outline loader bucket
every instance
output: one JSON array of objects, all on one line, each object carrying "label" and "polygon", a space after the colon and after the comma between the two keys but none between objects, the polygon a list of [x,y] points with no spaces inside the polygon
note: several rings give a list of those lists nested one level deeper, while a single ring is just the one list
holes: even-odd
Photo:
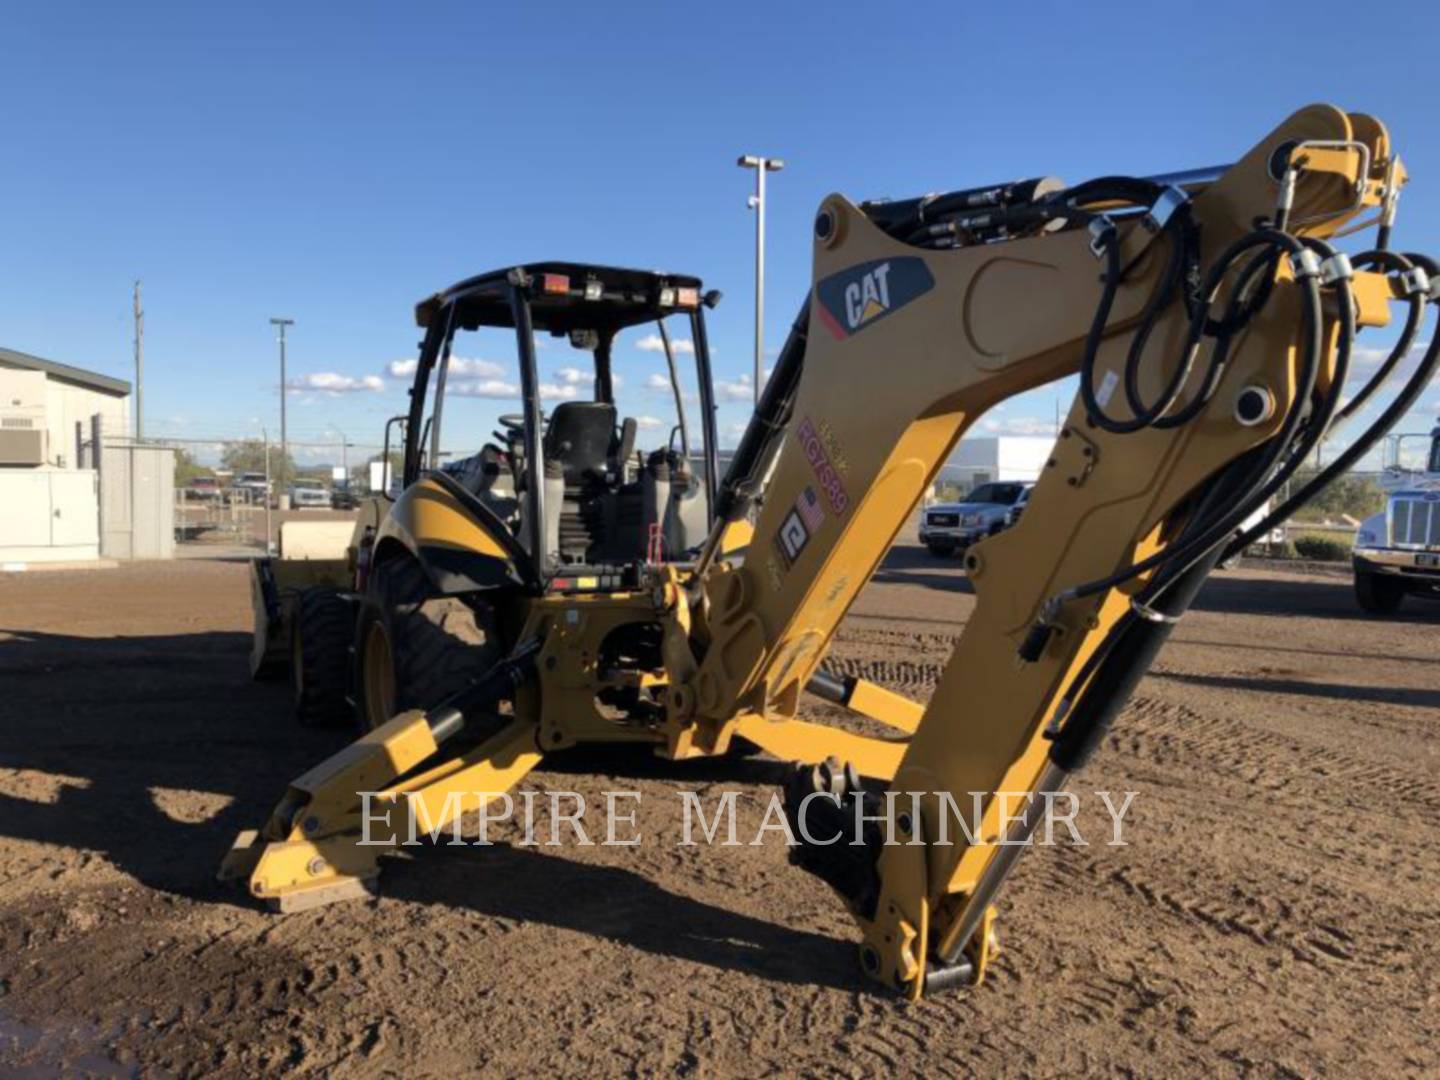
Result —
[{"label": "loader bucket", "polygon": [[353,580],[347,545],[355,526],[349,521],[336,522],[287,522],[280,527],[281,557],[262,557],[251,560],[250,581],[254,626],[250,659],[251,678],[258,680],[278,679],[287,676],[291,665],[291,620],[295,596],[303,590],[320,587],[343,590],[351,587]]},{"label": "loader bucket", "polygon": [[253,680],[268,680],[283,678],[289,670],[289,627],[287,605],[283,604],[275,580],[271,558],[258,558],[250,563],[250,580],[253,616],[253,633],[250,657],[250,673]]}]

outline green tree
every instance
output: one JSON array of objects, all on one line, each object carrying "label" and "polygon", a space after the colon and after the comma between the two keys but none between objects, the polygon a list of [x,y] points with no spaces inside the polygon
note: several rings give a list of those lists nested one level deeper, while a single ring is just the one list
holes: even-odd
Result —
[{"label": "green tree", "polygon": [[214,476],[214,470],[197,462],[192,452],[182,448],[177,448],[175,454],[174,482],[177,489],[183,488],[190,484],[197,476]]},{"label": "green tree", "polygon": [[[1384,508],[1384,494],[1374,478],[1352,474],[1342,475],[1306,503],[1295,515],[1296,520],[1313,521],[1345,515],[1361,520]],[[1290,491],[1297,491],[1317,475],[1315,467],[1302,467],[1296,471],[1290,482]]]},{"label": "green tree", "polygon": [[[351,472],[352,483],[364,487],[368,486],[370,474],[370,464],[382,460],[382,454],[377,453],[369,456],[363,464],[352,467]],[[403,453],[398,450],[391,450],[389,454],[390,466],[390,473],[392,480],[398,480],[403,471]]]},{"label": "green tree", "polygon": [[[265,441],[258,439],[246,439],[228,444],[222,454],[221,461],[222,467],[237,475],[243,472],[265,473],[267,455]],[[269,470],[273,488],[276,493],[282,492],[298,473],[292,456],[287,455],[282,462],[279,446],[271,445],[268,452]]]}]

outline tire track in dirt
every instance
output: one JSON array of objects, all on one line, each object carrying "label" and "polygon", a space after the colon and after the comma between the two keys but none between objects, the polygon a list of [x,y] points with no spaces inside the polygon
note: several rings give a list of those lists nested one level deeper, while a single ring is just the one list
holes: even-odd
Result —
[{"label": "tire track in dirt", "polygon": [[[1393,802],[1404,811],[1430,818],[1440,813],[1440,790],[1428,769],[1418,764],[1414,773],[1383,762],[1350,756],[1344,750],[1320,741],[1310,742],[1227,717],[1202,714],[1184,705],[1148,695],[1135,695],[1125,708],[1106,744],[1115,752],[1166,766],[1195,764],[1203,771],[1229,775],[1263,791],[1277,793],[1298,787],[1325,788],[1328,795],[1340,794],[1349,806]],[[836,673],[866,679],[902,693],[934,689],[944,665],[920,660],[831,655],[826,664]]]},{"label": "tire track in dirt", "polygon": [[1350,756],[1345,750],[1322,742],[1310,742],[1228,717],[1202,714],[1184,705],[1138,694],[1130,702],[1107,741],[1107,749],[1162,765],[1195,764],[1205,773],[1222,773],[1271,794],[1305,789],[1305,795],[1322,792],[1327,802],[1336,798],[1353,807],[1391,804],[1391,812],[1431,819],[1440,811],[1440,792],[1428,771],[1418,765],[1413,773],[1386,763]]},{"label": "tire track in dirt", "polygon": [[1049,891],[1078,892],[1109,890],[1193,927],[1225,938],[1238,938],[1265,948],[1283,947],[1296,960],[1321,968],[1333,962],[1349,963],[1360,959],[1375,973],[1372,982],[1383,981],[1383,976],[1411,972],[1414,950],[1406,940],[1416,934],[1434,934],[1437,920],[1416,918],[1414,913],[1363,897],[1350,897],[1349,912],[1337,914],[1306,894],[1283,896],[1271,880],[1262,886],[1232,877],[1219,877],[1199,865],[1156,866],[1139,857],[1098,854],[1093,847],[1064,846],[1038,853],[1043,866],[1037,868]]}]

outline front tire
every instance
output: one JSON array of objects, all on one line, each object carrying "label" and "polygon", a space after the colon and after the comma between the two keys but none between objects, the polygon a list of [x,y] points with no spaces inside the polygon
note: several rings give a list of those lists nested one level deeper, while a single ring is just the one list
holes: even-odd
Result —
[{"label": "front tire", "polygon": [[346,697],[349,651],[353,633],[353,607],[336,589],[318,587],[303,590],[296,596],[292,610],[291,675],[295,718],[302,726],[326,726],[344,722],[350,712]]},{"label": "front tire", "polygon": [[1360,607],[1367,612],[1377,614],[1392,614],[1399,609],[1403,601],[1405,593],[1402,583],[1371,571],[1356,568],[1354,582],[1355,595]]},{"label": "front tire", "polygon": [[372,730],[404,710],[432,708],[464,688],[503,657],[490,608],[436,594],[421,566],[412,557],[401,556],[377,565],[371,572],[355,632],[355,708],[362,731]]},{"label": "front tire", "polygon": [[952,544],[939,543],[935,542],[927,542],[926,546],[929,552],[936,557],[945,558],[952,557],[956,551],[956,546]]}]

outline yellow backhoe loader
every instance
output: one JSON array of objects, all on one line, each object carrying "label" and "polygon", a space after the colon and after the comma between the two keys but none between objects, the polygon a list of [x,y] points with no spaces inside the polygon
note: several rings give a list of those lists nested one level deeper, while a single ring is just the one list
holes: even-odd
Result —
[{"label": "yellow backhoe loader", "polygon": [[[405,431],[403,493],[361,523],[348,552],[310,570],[279,560],[260,608],[276,631],[308,588],[327,590],[348,661],[327,660],[328,698],[346,678],[368,733],[294,782],[261,830],[241,836],[223,870],[284,911],[373,889],[386,841],[454,818],[456,792],[506,792],[553,749],[595,742],[642,741],[670,760],[725,754],[740,739],[795,764],[784,802],[800,842],[790,858],[834,887],[855,917],[864,973],[907,997],[980,981],[996,946],[992,901],[1040,816],[984,795],[975,836],[941,843],[947,813],[971,793],[1054,792],[1088,759],[1211,569],[1272,521],[1241,529],[1325,434],[1374,395],[1380,378],[1342,398],[1358,329],[1388,325],[1395,304],[1407,312],[1393,355],[1410,348],[1440,284],[1436,263],[1389,247],[1404,169],[1379,121],[1322,104],[1297,111],[1230,166],[1145,178],[1107,177],[1071,186],[1048,177],[878,203],[826,197],[813,218],[813,285],[725,476],[718,482],[701,290],[696,280],[557,264],[525,267],[468,281],[419,305],[426,336]],[[1080,389],[1021,521],[964,554],[977,604],[930,701],[919,702],[822,667],[837,627],[967,427],[1005,398],[1072,374]],[[704,465],[689,476],[688,450],[632,466],[610,392],[607,344],[617,328],[678,312],[690,317],[701,378]],[[443,385],[455,332],[478,325],[513,327],[520,348],[525,410],[467,472],[437,462]],[[543,420],[533,360],[536,330],[566,335],[595,354],[595,402],[561,404]],[[873,738],[796,718],[806,691],[889,726],[894,737]],[[1417,371],[1351,453],[1362,453],[1435,374],[1440,334],[1434,334]],[[893,835],[870,828],[862,845],[825,843],[859,814],[880,821],[889,809]],[[309,654],[304,617],[293,650],[305,680],[325,665]],[[1345,255],[1331,242],[1375,225],[1373,247]],[[1338,472],[1333,465],[1270,515],[1281,518]],[[370,846],[358,843],[364,812],[377,821],[389,809]]]}]

